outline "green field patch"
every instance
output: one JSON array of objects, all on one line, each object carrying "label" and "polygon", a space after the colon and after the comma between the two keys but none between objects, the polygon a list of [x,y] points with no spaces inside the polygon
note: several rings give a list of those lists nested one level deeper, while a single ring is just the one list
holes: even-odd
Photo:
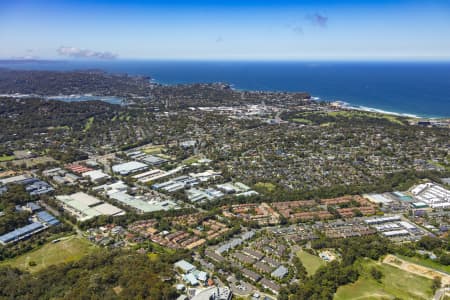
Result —
[{"label": "green field patch", "polygon": [[15,156],[13,155],[4,155],[0,156],[0,162],[4,162],[11,161],[15,159]]},{"label": "green field patch", "polygon": [[193,156],[192,156],[184,160],[183,161],[184,164],[188,164],[189,165],[197,162],[201,157],[200,157],[196,155],[195,155]]},{"label": "green field patch", "polygon": [[[335,295],[334,300],[350,300],[389,299],[395,299],[395,298],[416,300],[421,299],[431,299],[432,295],[431,287],[432,281],[427,278],[412,274],[386,264],[380,263],[370,260],[366,260],[359,263],[360,278],[354,283],[339,287]],[[370,271],[371,267],[376,267],[383,275],[379,282],[372,278]]]},{"label": "green field patch", "polygon": [[91,128],[94,121],[94,117],[90,117],[87,121],[84,128],[84,132],[88,131]]},{"label": "green field patch", "polygon": [[160,145],[155,145],[153,146],[147,147],[141,151],[145,152],[144,153],[152,155],[155,154],[159,154],[165,149],[164,146]]},{"label": "green field patch", "polygon": [[297,251],[297,255],[301,261],[305,268],[308,274],[308,275],[312,275],[322,266],[326,265],[326,262],[318,256],[309,253],[303,250]]},{"label": "green field patch", "polygon": [[308,124],[308,125],[313,123],[312,122],[312,121],[307,119],[301,118],[293,118],[292,121],[297,123]]},{"label": "green field patch", "polygon": [[167,160],[174,160],[175,158],[169,155],[163,154],[162,153],[154,155],[157,156]]},{"label": "green field patch", "polygon": [[259,182],[254,185],[254,188],[262,192],[273,192],[276,188],[276,187],[273,183],[267,182]]},{"label": "green field patch", "polygon": [[393,123],[400,125],[405,125],[403,121],[402,121],[396,116],[388,114],[376,113],[369,112],[355,111],[336,111],[332,112],[329,112],[328,115],[331,116],[335,117],[354,118],[358,118],[365,117],[379,119],[384,119]]},{"label": "green field patch", "polygon": [[[67,238],[62,238],[62,240],[56,243],[47,243],[38,249],[6,261],[1,262],[0,266],[8,265],[24,271],[36,272],[46,268],[49,266],[61,263],[69,262],[78,260],[97,249],[98,247],[94,245],[85,239],[77,236],[71,236]],[[33,266],[29,266],[31,261],[31,265],[36,264]]]}]

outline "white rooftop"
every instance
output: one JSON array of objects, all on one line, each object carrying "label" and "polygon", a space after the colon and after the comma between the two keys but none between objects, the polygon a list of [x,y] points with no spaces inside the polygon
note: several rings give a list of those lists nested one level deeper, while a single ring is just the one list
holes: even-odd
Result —
[{"label": "white rooftop", "polygon": [[124,174],[125,175],[149,168],[148,167],[146,164],[139,162],[135,161],[131,161],[129,162],[128,162],[116,165],[113,166],[112,169],[114,173]]},{"label": "white rooftop", "polygon": [[92,170],[94,171],[89,171],[82,174],[82,177],[89,177],[91,181],[97,181],[103,179],[109,178],[111,177],[107,174],[106,174],[100,170]]}]

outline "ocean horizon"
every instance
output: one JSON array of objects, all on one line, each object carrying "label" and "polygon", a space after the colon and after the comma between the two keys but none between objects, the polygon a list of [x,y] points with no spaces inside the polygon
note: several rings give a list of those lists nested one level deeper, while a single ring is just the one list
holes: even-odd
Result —
[{"label": "ocean horizon", "polygon": [[278,61],[180,61],[124,60],[100,61],[74,61],[44,61],[0,62],[0,67],[25,70],[49,70],[60,71],[98,69],[109,72],[148,76],[154,81],[163,84],[207,83],[220,82],[230,84],[234,89],[245,90],[300,92],[307,92],[323,101],[340,101],[353,108],[411,116],[434,118],[450,118],[450,62],[324,62]]}]

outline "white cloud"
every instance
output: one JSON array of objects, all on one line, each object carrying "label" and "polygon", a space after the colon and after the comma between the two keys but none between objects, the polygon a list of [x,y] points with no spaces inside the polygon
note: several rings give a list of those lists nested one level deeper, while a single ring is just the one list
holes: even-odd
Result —
[{"label": "white cloud", "polygon": [[70,47],[62,46],[61,47],[57,49],[57,53],[62,56],[65,56],[79,58],[87,58],[108,59],[114,59],[118,56],[117,55],[110,52],[103,52],[95,51],[87,49],[82,49],[74,47]]}]

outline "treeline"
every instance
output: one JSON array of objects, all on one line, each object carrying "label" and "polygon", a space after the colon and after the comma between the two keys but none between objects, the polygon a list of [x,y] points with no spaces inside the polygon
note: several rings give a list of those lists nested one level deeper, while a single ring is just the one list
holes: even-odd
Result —
[{"label": "treeline", "polygon": [[170,281],[165,280],[173,277],[170,257],[164,257],[150,262],[147,256],[132,252],[110,251],[99,251],[84,258],[79,261],[52,266],[36,274],[29,273],[8,267],[0,268],[0,299],[142,299],[169,300],[177,298],[177,294]]},{"label": "treeline", "polygon": [[4,214],[0,218],[0,236],[15,229],[19,227],[27,225],[29,223],[28,219],[30,214],[27,212],[21,211],[17,211],[15,208],[16,205],[21,205],[31,200],[31,198],[22,185],[12,184],[8,186],[7,191],[0,195],[0,210]]},{"label": "treeline", "polygon": [[94,117],[99,120],[109,120],[115,116],[120,109],[120,106],[109,104],[101,101],[67,102],[52,100],[45,100],[33,98],[20,100],[8,98],[0,98],[0,129],[0,142],[4,142],[34,137],[43,133],[48,133],[51,128],[52,130],[51,134],[56,133],[58,129],[63,128],[77,132],[82,132],[86,122],[90,117]]},{"label": "treeline", "polygon": [[393,173],[389,173],[380,178],[375,178],[373,183],[368,183],[348,185],[337,185],[329,187],[322,187],[310,190],[290,190],[278,185],[271,191],[265,189],[263,197],[259,197],[260,201],[268,201],[273,202],[297,200],[321,199],[338,197],[346,195],[354,195],[373,192],[376,193],[382,193],[387,191],[406,190],[424,179],[429,179],[436,182],[441,182],[441,177],[450,174],[445,174],[435,171],[423,171],[407,170]]},{"label": "treeline", "polygon": [[[446,266],[450,265],[450,236],[448,236],[444,239],[432,236],[423,236],[418,242],[414,243],[404,244],[400,245],[396,248],[396,252],[401,255],[412,257],[415,256],[428,259],[431,253],[437,256],[433,259],[441,264]],[[424,252],[419,252],[420,249]]]},{"label": "treeline", "polygon": [[341,254],[341,260],[332,262],[318,269],[314,275],[308,277],[304,275],[304,268],[298,260],[293,261],[295,268],[301,272],[299,276],[300,279],[298,284],[293,284],[281,291],[279,298],[283,300],[294,299],[323,300],[332,299],[339,286],[355,282],[359,276],[359,271],[355,263],[358,259],[367,257],[372,259],[377,260],[383,255],[387,254],[392,249],[389,241],[376,235],[338,240],[324,239],[320,245],[315,245],[316,248],[337,248]]}]

